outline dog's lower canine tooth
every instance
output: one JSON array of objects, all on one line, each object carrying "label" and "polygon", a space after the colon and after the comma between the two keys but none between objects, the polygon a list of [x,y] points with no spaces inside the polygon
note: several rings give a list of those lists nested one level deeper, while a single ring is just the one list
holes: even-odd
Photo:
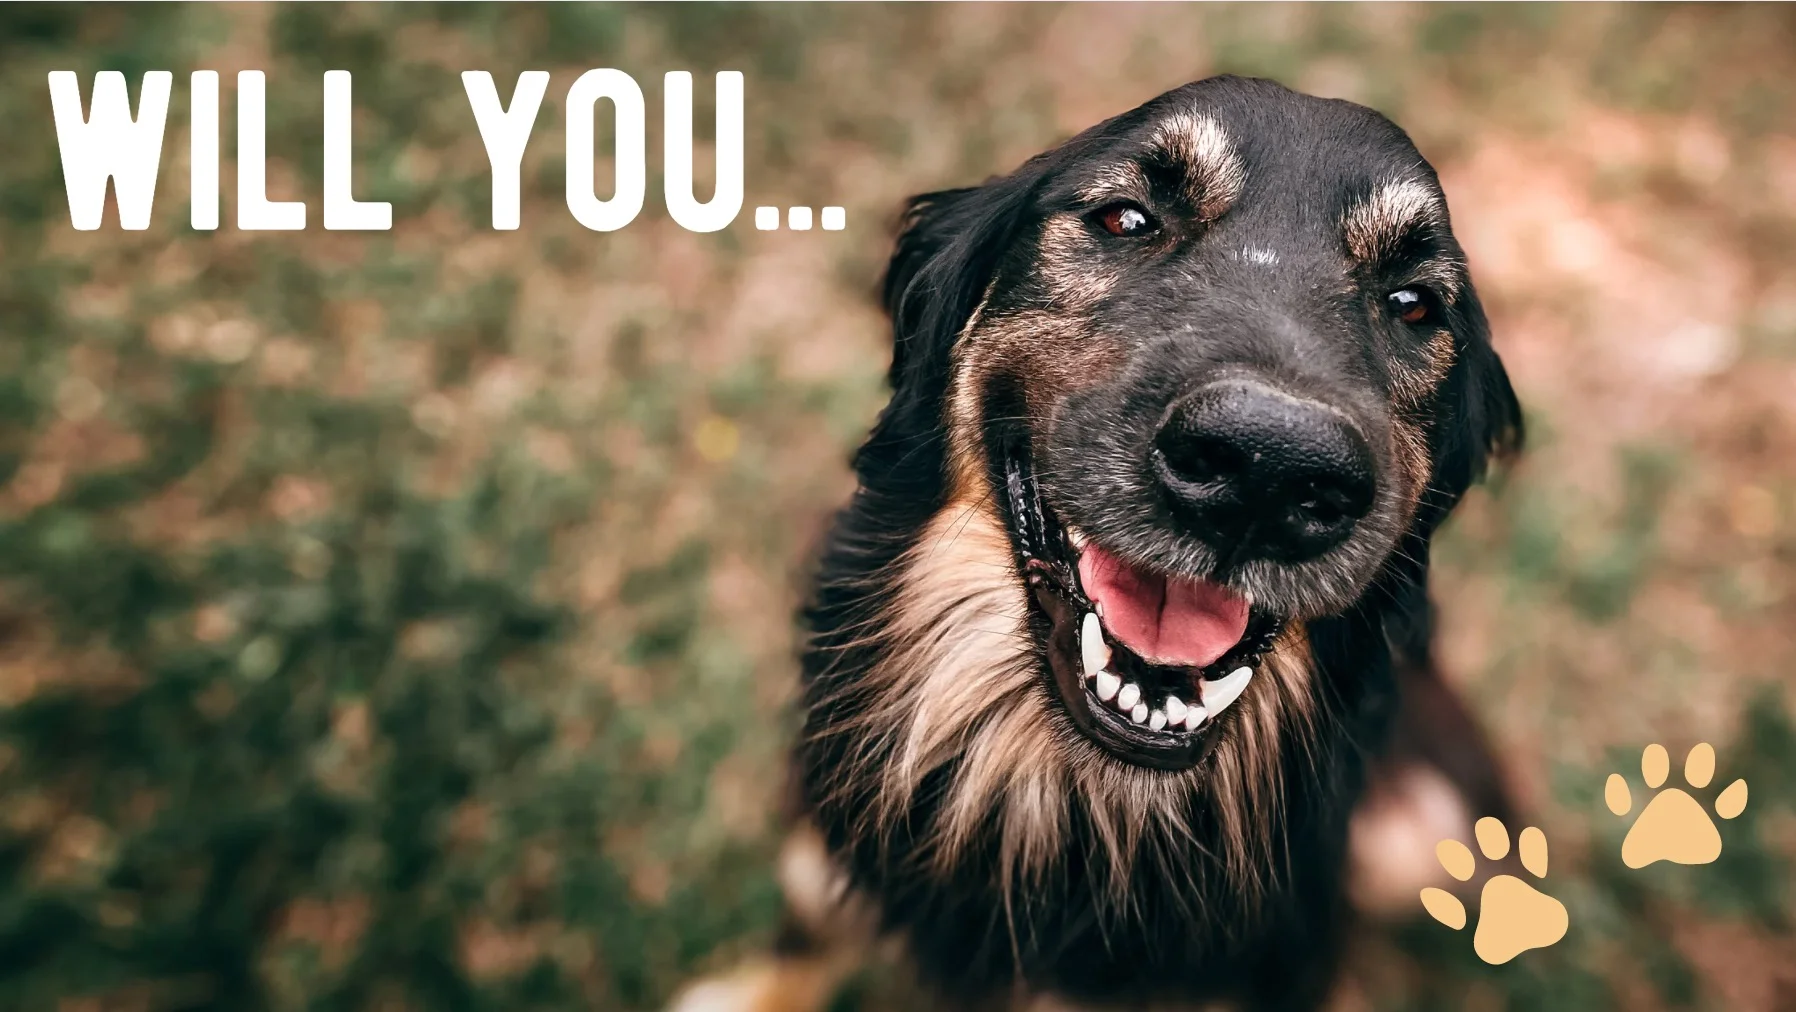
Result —
[{"label": "dog's lower canine tooth", "polygon": [[1137,702],[1130,713],[1131,720],[1135,723],[1140,724],[1145,722],[1148,716],[1148,708],[1146,704]]},{"label": "dog's lower canine tooth", "polygon": [[1254,671],[1251,667],[1241,666],[1219,680],[1201,682],[1201,692],[1204,708],[1213,716],[1220,713],[1240,696],[1253,676]]},{"label": "dog's lower canine tooth", "polygon": [[1149,715],[1148,725],[1151,730],[1159,731],[1167,725],[1168,720],[1167,715],[1160,710],[1156,709],[1151,711]]},{"label": "dog's lower canine tooth", "polygon": [[1084,673],[1089,676],[1107,667],[1111,658],[1111,652],[1104,640],[1100,620],[1095,612],[1087,612],[1083,618],[1081,633],[1081,654]]},{"label": "dog's lower canine tooth", "polygon": [[1182,724],[1185,720],[1187,712],[1187,706],[1177,696],[1168,696],[1164,704],[1164,710],[1168,723],[1174,726]]},{"label": "dog's lower canine tooth", "polygon": [[1101,669],[1097,674],[1095,680],[1096,693],[1101,701],[1108,702],[1116,697],[1121,686],[1120,676]]},{"label": "dog's lower canine tooth", "polygon": [[1141,694],[1139,687],[1134,683],[1128,683],[1122,687],[1117,699],[1118,709],[1126,712],[1131,710],[1138,704]]}]

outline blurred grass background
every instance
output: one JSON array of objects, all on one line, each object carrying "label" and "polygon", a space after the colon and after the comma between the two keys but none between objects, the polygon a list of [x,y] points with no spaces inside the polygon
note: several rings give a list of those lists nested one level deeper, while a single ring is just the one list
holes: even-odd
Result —
[{"label": "blurred grass background", "polygon": [[[1536,439],[1526,461],[1469,502],[1438,555],[1445,661],[1489,725],[1553,852],[1548,888],[1572,909],[1567,941],[1495,969],[1474,960],[1467,937],[1424,922],[1363,935],[1339,1009],[1796,1009],[1796,738],[1789,711],[1796,633],[1796,14],[1781,6],[856,6],[0,6],[0,822],[0,1009],[59,1010],[654,1009],[684,980],[765,946],[778,908],[770,870],[806,554],[850,486],[844,461],[879,406],[886,339],[871,297],[901,197],[998,173],[1072,132],[1192,78],[1234,70],[1373,105],[1400,121],[1439,168]],[[846,232],[684,232],[664,217],[653,173],[645,216],[619,234],[586,233],[562,205],[562,95],[582,69],[628,69],[649,96],[651,170],[659,172],[660,74],[694,70],[705,124],[712,71],[748,73],[748,204],[845,204]],[[56,68],[78,71],[176,71],[157,209],[149,232],[70,229],[45,81]],[[1698,739],[1719,745],[1718,787],[1744,774],[1753,799],[1716,865],[1624,871],[1599,785],[1656,740],[1680,755]],[[311,203],[305,233],[235,232],[227,128],[224,229],[198,234],[186,226],[186,71],[267,72],[271,197]],[[490,230],[487,161],[457,76],[490,69],[505,97],[523,69],[554,72],[526,161],[522,230]],[[321,72],[354,71],[357,197],[394,203],[391,233],[321,232]],[[842,1008],[928,1007],[877,969],[842,997]]]}]

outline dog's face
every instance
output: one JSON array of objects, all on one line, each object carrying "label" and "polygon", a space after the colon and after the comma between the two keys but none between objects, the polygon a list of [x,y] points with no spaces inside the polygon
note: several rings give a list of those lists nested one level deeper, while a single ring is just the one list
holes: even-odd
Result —
[{"label": "dog's face", "polygon": [[[877,642],[865,671],[813,698],[813,717],[839,702],[867,743],[856,756],[884,755],[875,805],[895,819],[941,771],[938,861],[996,817],[1007,854],[1035,863],[1060,845],[1074,805],[1121,864],[1144,833],[1180,839],[1194,802],[1208,804],[1233,842],[1269,832],[1288,745],[1328,716],[1305,634],[1313,622],[1422,585],[1430,534],[1495,452],[1519,436],[1519,411],[1487,332],[1437,177],[1399,128],[1362,106],[1302,96],[1267,81],[1215,78],[1179,89],[1094,128],[987,185],[917,198],[886,279],[886,300],[894,321],[893,400],[857,462],[863,491],[838,542],[839,595],[860,610],[833,617],[842,653]],[[877,546],[907,531],[903,557],[881,561]]]},{"label": "dog's face", "polygon": [[[1513,422],[1513,398],[1493,353],[1437,177],[1399,128],[1364,107],[1301,96],[1268,83],[1221,79],[1182,89],[1092,130],[987,187],[947,195],[921,227],[985,229],[983,287],[951,341],[945,407],[955,499],[995,501],[1015,549],[1052,695],[1080,732],[1120,762],[1177,769],[1199,762],[1224,710],[1250,686],[1259,662],[1294,623],[1346,610],[1368,589],[1417,523],[1430,485],[1452,497],[1481,462],[1447,458],[1485,452]],[[911,298],[938,297],[924,269],[896,296],[901,320]]]}]

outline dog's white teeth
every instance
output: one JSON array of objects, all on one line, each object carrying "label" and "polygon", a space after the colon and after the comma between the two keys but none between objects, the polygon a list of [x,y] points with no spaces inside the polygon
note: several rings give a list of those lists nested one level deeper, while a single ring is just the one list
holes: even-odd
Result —
[{"label": "dog's white teeth", "polygon": [[1204,707],[1211,715],[1219,714],[1239,697],[1253,676],[1254,671],[1251,667],[1241,666],[1219,680],[1201,682],[1201,694]]},{"label": "dog's white teeth", "polygon": [[1148,725],[1151,730],[1158,731],[1164,728],[1168,722],[1168,718],[1166,714],[1160,710],[1156,709],[1150,712],[1148,720]]},{"label": "dog's white teeth", "polygon": [[1187,707],[1177,696],[1168,696],[1164,704],[1164,710],[1167,723],[1175,727],[1183,724],[1186,718]]},{"label": "dog's white teeth", "polygon": [[1120,693],[1116,700],[1117,708],[1124,712],[1128,712],[1137,706],[1141,697],[1140,689],[1134,682],[1122,686]]},{"label": "dog's white teeth", "polygon": [[1149,709],[1145,703],[1136,703],[1130,713],[1130,718],[1134,723],[1139,724],[1144,723],[1148,717]]},{"label": "dog's white teeth", "polygon": [[1108,671],[1099,670],[1095,679],[1095,690],[1101,701],[1109,702],[1116,697],[1121,686],[1121,680],[1119,676]]},{"label": "dog's white teeth", "polygon": [[1089,677],[1106,668],[1111,661],[1111,650],[1104,641],[1101,624],[1098,615],[1094,612],[1087,612],[1083,619],[1081,633],[1081,654],[1084,673]]},{"label": "dog's white teeth", "polygon": [[1184,723],[1187,731],[1196,731],[1208,716],[1206,709],[1200,705],[1193,705],[1188,708],[1185,717]]}]

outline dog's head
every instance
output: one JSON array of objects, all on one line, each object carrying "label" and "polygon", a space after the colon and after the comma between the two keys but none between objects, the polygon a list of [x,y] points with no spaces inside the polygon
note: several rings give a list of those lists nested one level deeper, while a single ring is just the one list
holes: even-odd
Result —
[{"label": "dog's head", "polygon": [[952,769],[939,828],[950,842],[994,811],[1021,828],[1012,845],[1033,848],[1075,795],[1102,809],[1105,794],[1131,793],[1137,815],[1164,794],[1169,820],[1190,791],[1233,792],[1221,805],[1250,805],[1256,769],[1277,769],[1280,734],[1317,717],[1319,693],[1308,681],[1304,625],[1421,579],[1429,535],[1495,452],[1519,438],[1520,412],[1495,352],[1436,175],[1399,127],[1360,105],[1302,96],[1269,82],[1220,77],[1186,86],[1094,128],[986,185],[915,198],[885,282],[894,329],[893,399],[858,461],[862,512],[914,533],[880,607],[885,654],[855,687],[863,720],[889,743],[888,787],[914,790],[931,771]]}]

